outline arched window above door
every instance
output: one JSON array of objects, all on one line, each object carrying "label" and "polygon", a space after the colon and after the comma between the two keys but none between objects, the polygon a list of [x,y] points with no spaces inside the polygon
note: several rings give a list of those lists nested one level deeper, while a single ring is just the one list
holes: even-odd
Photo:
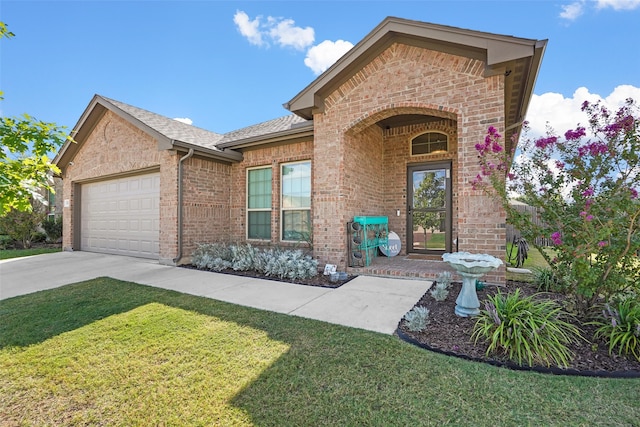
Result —
[{"label": "arched window above door", "polygon": [[448,150],[448,135],[440,132],[427,132],[414,137],[411,141],[411,155],[437,154],[442,153],[446,153]]}]

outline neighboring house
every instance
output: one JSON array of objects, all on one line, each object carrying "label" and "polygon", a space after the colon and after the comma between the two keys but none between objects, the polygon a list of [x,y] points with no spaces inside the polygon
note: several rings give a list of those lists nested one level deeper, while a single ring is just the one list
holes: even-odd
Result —
[{"label": "neighboring house", "polygon": [[[283,106],[293,114],[223,135],[200,129],[96,94],[74,128],[75,143],[65,143],[55,160],[64,178],[64,248],[122,254],[154,258],[169,264],[186,262],[197,243],[224,240],[284,245],[296,242],[307,229],[312,230],[314,255],[320,262],[348,266],[346,224],[356,216],[388,216],[390,229],[400,236],[404,253],[438,254],[456,250],[487,253],[505,259],[505,213],[498,203],[480,191],[474,191],[469,184],[479,171],[475,144],[484,140],[488,126],[494,125],[508,140],[521,129],[547,41],[524,39],[388,17],[324,73]],[[495,277],[505,279],[503,270]]]}]

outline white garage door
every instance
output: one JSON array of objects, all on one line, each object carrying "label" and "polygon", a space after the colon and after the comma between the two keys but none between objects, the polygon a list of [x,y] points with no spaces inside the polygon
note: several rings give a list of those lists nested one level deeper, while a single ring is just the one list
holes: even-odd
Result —
[{"label": "white garage door", "polygon": [[157,259],[159,255],[159,197],[160,177],[159,173],[154,173],[85,184],[81,185],[81,250]]}]

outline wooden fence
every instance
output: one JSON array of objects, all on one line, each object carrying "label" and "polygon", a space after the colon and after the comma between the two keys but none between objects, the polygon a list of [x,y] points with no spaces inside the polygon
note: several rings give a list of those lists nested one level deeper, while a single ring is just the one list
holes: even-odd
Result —
[{"label": "wooden fence", "polygon": [[[543,224],[538,215],[538,211],[536,207],[531,206],[523,204],[512,204],[512,207],[518,211],[528,213],[532,218],[532,222],[537,225]],[[512,224],[507,223],[506,228],[507,242],[509,243],[513,242],[514,238],[522,237],[520,231],[515,228]],[[543,237],[539,237],[535,239],[535,245],[544,246],[551,246],[551,242],[549,238]],[[534,242],[530,242],[528,243],[533,244]]]}]

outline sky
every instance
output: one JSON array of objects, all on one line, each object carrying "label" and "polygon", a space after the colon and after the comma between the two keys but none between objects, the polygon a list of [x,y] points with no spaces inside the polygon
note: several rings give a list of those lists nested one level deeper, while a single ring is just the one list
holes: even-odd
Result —
[{"label": "sky", "polygon": [[68,127],[71,132],[95,93],[220,133],[224,133],[289,114],[282,105],[293,98],[344,53],[363,38],[387,16],[391,16],[531,39],[549,39],[527,117],[534,133],[542,133],[547,122],[560,132],[586,122],[578,109],[584,100],[601,100],[613,109],[629,97],[640,101],[640,0],[436,1],[198,1],[62,1],[0,0],[0,19],[16,37],[0,40],[0,90],[4,91],[4,100],[0,102],[0,116],[18,116],[26,112],[37,119]]}]

